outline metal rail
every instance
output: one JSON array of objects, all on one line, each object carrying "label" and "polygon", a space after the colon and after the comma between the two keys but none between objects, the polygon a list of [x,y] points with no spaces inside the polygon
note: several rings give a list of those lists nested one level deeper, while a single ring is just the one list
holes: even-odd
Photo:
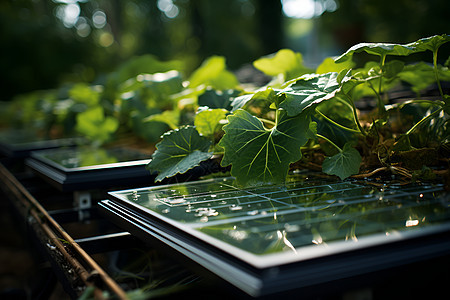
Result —
[{"label": "metal rail", "polygon": [[[7,190],[14,194],[15,198],[19,201],[22,207],[17,207],[27,218],[31,217],[42,230],[48,239],[61,254],[65,260],[73,269],[86,286],[95,286],[94,296],[98,299],[103,299],[102,290],[98,287],[98,283],[102,283],[114,294],[120,299],[128,299],[125,292],[83,249],[53,218],[47,211],[29,192],[4,165],[0,163],[0,177]],[[75,253],[80,257],[90,270],[89,272],[84,265],[73,255]]]}]

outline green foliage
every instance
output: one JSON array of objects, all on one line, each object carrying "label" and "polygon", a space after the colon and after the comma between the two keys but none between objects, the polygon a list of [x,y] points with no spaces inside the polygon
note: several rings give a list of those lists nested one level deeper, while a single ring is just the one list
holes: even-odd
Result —
[{"label": "green foliage", "polygon": [[198,132],[202,135],[211,137],[219,131],[221,130],[222,122],[226,117],[228,111],[224,109],[217,108],[215,109],[210,109],[202,110],[198,112],[195,119],[194,124]]},{"label": "green foliage", "polygon": [[153,114],[152,114],[148,117],[143,119],[144,122],[159,122],[167,124],[171,129],[177,129],[180,121],[180,112],[176,110],[166,110],[161,113]]},{"label": "green foliage", "polygon": [[118,120],[110,116],[105,116],[103,108],[99,106],[96,106],[85,111],[77,115],[77,124],[76,128],[79,133],[88,138],[95,144],[101,144],[111,140],[113,135],[117,130],[119,125]]},{"label": "green foliage", "polygon": [[[443,94],[442,100],[420,104],[437,107],[432,113],[421,111],[408,130],[397,133],[390,132],[388,128],[391,124],[388,114],[392,114],[393,108],[388,111],[382,95],[403,81],[412,85],[412,90],[417,92],[439,80],[448,78],[448,68],[422,63],[407,65],[401,60],[386,60],[387,56],[404,56],[428,50],[437,52],[438,47],[447,41],[448,36],[444,35],[407,44],[366,43],[356,45],[334,61],[328,58],[320,65],[315,74],[303,74],[307,69],[303,67],[301,55],[285,49],[269,57],[262,58],[254,62],[255,67],[275,78],[270,84],[255,91],[245,92],[241,95],[208,89],[199,98],[198,104],[221,109],[199,110],[193,124],[213,145],[212,149],[223,151],[222,166],[231,165],[231,172],[239,185],[253,185],[283,182],[291,164],[302,159],[301,148],[307,151],[321,149],[323,157],[322,172],[344,179],[358,173],[363,164],[361,154],[378,157],[382,165],[388,163],[390,158],[409,157],[396,154],[412,149],[410,140],[418,144],[418,136],[425,135],[429,138],[420,140],[421,146],[449,139],[448,131],[436,129],[440,127],[447,128],[447,116],[443,119],[434,119],[448,107],[445,103],[449,97]],[[371,96],[377,100],[378,118],[362,120],[354,103],[363,96]],[[364,67],[352,70],[352,56],[360,51],[378,56],[380,60],[367,63]],[[223,119],[228,113],[227,124],[222,127]],[[413,74],[416,69],[421,72]],[[432,127],[424,125],[433,123]],[[388,140],[381,144],[382,139]]]},{"label": "green foliage", "polygon": [[201,136],[195,128],[191,126],[188,126],[165,133],[162,141],[156,145],[157,150],[154,153],[152,159],[148,165],[148,168],[153,171],[160,171],[155,181],[160,181],[167,177],[171,177],[179,173],[183,173],[196,166],[201,162],[206,160],[212,157],[213,153],[208,151],[211,143],[207,138]]},{"label": "green foliage", "polygon": [[399,44],[379,43],[361,43],[352,47],[334,61],[337,63],[340,63],[351,59],[354,53],[366,52],[366,53],[382,57],[389,55],[402,56],[407,56],[414,53],[423,51],[425,50],[421,48],[419,49],[410,44],[404,45]]},{"label": "green foliage", "polygon": [[[428,64],[424,62],[417,62],[419,63],[407,65],[398,75],[401,80],[411,85],[411,89],[418,94],[424,90],[435,82],[434,71],[433,66]],[[440,80],[446,81],[450,81],[450,71],[448,67],[438,66],[438,72]]]},{"label": "green foliage", "polygon": [[338,73],[345,69],[349,69],[353,68],[355,64],[350,60],[347,60],[341,63],[336,63],[334,59],[330,57],[326,58],[325,58],[323,62],[318,66],[315,72],[317,74],[322,74],[332,72],[336,72]]},{"label": "green foliage", "polygon": [[361,164],[362,158],[358,151],[354,148],[347,142],[339,153],[330,157],[326,157],[322,165],[322,169],[324,173],[331,175],[337,175],[339,178],[344,179],[359,172],[360,164]]},{"label": "green foliage", "polygon": [[233,99],[241,93],[239,90],[230,89],[224,91],[216,90],[211,88],[207,88],[202,95],[198,96],[198,106],[206,106],[210,108],[223,108],[231,111],[231,104]]},{"label": "green foliage", "polygon": [[432,52],[437,52],[440,47],[444,44],[450,41],[450,35],[446,34],[442,34],[444,35],[437,35],[425,38],[420,39],[417,41],[411,44],[415,47],[420,51],[424,51],[428,50]]},{"label": "green foliage", "polygon": [[86,104],[88,106],[94,106],[98,104],[99,104],[100,98],[100,91],[96,90],[95,88],[83,83],[79,83],[75,85],[69,90],[69,97],[75,101],[75,102],[80,103]]},{"label": "green foliage", "polygon": [[192,74],[189,79],[189,87],[194,88],[202,85],[213,88],[217,90],[222,90],[233,89],[238,86],[239,83],[235,75],[226,69],[225,58],[220,56],[212,56],[203,62],[201,66],[196,70]]},{"label": "green foliage", "polygon": [[247,104],[251,105],[253,103],[260,100],[266,101],[270,103],[278,103],[279,101],[279,96],[277,95],[278,89],[274,89],[270,87],[265,88],[254,93],[252,93],[247,94],[234,98],[234,99],[231,104],[232,108],[233,108],[232,111],[243,108],[247,106]]},{"label": "green foliage", "polygon": [[293,118],[287,116],[285,112],[280,111],[280,115],[275,126],[270,129],[266,129],[261,121],[244,110],[238,110],[233,114],[228,117],[229,122],[224,128],[225,134],[219,145],[224,148],[225,154],[221,164],[225,166],[232,164],[231,174],[236,177],[238,183],[242,185],[252,185],[264,183],[275,183],[284,182],[289,168],[289,164],[298,160],[301,158],[300,147],[304,145],[314,135],[309,126],[311,121],[309,114],[305,113]]},{"label": "green foliage", "polygon": [[145,55],[134,57],[122,64],[113,72],[108,75],[106,80],[105,89],[106,98],[111,99],[115,97],[117,92],[118,87],[128,80],[136,77],[141,74],[147,74],[164,73],[173,70],[177,70],[180,72],[184,72],[184,64],[180,61],[175,60],[167,61],[161,61],[152,55],[148,54]]},{"label": "green foliage", "polygon": [[268,75],[275,77],[282,76],[282,81],[288,81],[295,78],[300,76],[311,72],[311,70],[303,65],[303,59],[301,53],[296,53],[289,49],[282,49],[275,54],[270,56],[261,58],[253,62],[254,67]]},{"label": "green foliage", "polygon": [[[134,135],[153,143],[159,142],[148,166],[150,171],[158,172],[157,181],[185,172],[215,155],[222,158],[222,167],[231,166],[231,173],[240,185],[257,185],[265,183],[279,183],[284,181],[292,163],[321,166],[324,173],[337,176],[342,179],[378,167],[400,168],[403,173],[412,176],[415,166],[412,157],[424,157],[432,153],[440,154],[439,158],[424,161],[423,165],[428,167],[446,153],[450,136],[449,116],[450,97],[441,87],[441,80],[450,81],[450,72],[447,66],[437,65],[438,48],[450,41],[449,35],[439,35],[404,44],[366,43],[355,45],[335,60],[328,58],[313,72],[304,67],[301,54],[283,49],[271,56],[255,60],[254,66],[274,78],[272,82],[255,90],[242,90],[235,76],[227,70],[224,57],[214,56],[209,58],[185,80],[181,71],[171,70],[177,62],[160,62],[152,57],[139,58],[107,77],[118,85],[94,86],[79,83],[67,89],[45,93],[36,93],[18,100],[8,109],[19,127],[36,126],[49,132],[62,126],[67,133],[73,130],[99,144],[113,141],[114,137]],[[397,103],[389,102],[389,92],[400,85],[408,86],[419,98]],[[402,57],[431,50],[433,61],[410,64]],[[375,112],[361,113],[356,106],[362,97],[376,101]],[[421,99],[420,92],[434,84],[438,85],[439,99]],[[375,59],[355,69],[354,56],[362,52],[375,55]],[[149,65],[142,69],[140,63]],[[155,72],[143,72],[144,68]]]},{"label": "green foliage", "polygon": [[279,106],[287,111],[289,116],[295,116],[311,106],[334,97],[339,88],[339,85],[336,79],[338,74],[334,72],[322,74],[307,75],[299,78],[295,82],[279,92],[283,96],[284,100],[282,100]]},{"label": "green foliage", "polygon": [[181,74],[177,71],[172,70],[164,73],[144,74],[139,74],[139,75],[129,79],[122,84],[120,88],[120,93],[131,93],[148,107],[171,108],[173,105],[173,99],[169,96],[181,92],[183,88]]}]

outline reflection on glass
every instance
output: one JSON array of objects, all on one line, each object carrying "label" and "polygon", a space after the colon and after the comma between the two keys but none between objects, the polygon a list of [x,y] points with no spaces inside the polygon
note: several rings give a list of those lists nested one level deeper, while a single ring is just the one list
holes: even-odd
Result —
[{"label": "reflection on glass", "polygon": [[442,186],[413,184],[404,186],[394,185],[379,187],[354,181],[310,180],[298,176],[284,185],[265,186],[246,189],[236,189],[231,178],[116,192],[112,194],[120,199],[132,202],[174,221],[182,228],[186,226],[254,254],[265,254],[289,251],[296,253],[301,246],[324,245],[337,241],[356,242],[362,237],[374,234],[386,234],[406,230],[411,230],[448,221],[450,217],[448,206],[441,201]]},{"label": "reflection on glass", "polygon": [[11,129],[9,130],[1,131],[0,134],[0,143],[7,144],[22,144],[43,141],[44,139],[38,135],[34,131],[18,129]]},{"label": "reflection on glass", "polygon": [[148,155],[143,154],[142,152],[121,148],[114,148],[108,149],[85,147],[79,147],[77,148],[73,148],[59,149],[41,152],[38,156],[40,156],[57,164],[65,168],[70,169],[92,166],[102,165],[148,159]]}]

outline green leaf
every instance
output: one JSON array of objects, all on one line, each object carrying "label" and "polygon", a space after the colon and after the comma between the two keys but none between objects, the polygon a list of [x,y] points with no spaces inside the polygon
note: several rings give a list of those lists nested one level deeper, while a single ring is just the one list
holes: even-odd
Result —
[{"label": "green leaf", "polygon": [[203,62],[201,66],[193,72],[189,79],[189,87],[192,88],[202,85],[208,86],[213,88],[217,90],[222,90],[233,89],[239,85],[238,81],[234,74],[227,70],[226,69],[225,58],[220,56],[212,56]]},{"label": "green leaf", "polygon": [[420,39],[416,42],[410,43],[410,45],[415,47],[420,51],[431,50],[429,51],[436,52],[439,48],[439,47],[446,43],[450,41],[450,35],[446,34],[442,34],[444,35],[437,35],[425,38]]},{"label": "green leaf", "polygon": [[389,79],[394,78],[403,70],[405,63],[401,61],[397,60],[393,60],[386,63],[383,68],[383,74],[385,78]]},{"label": "green leaf", "polygon": [[203,94],[198,97],[198,106],[206,106],[213,109],[216,108],[223,108],[227,110],[231,110],[231,105],[232,99],[240,94],[240,91],[231,89],[224,91],[220,91],[209,88],[208,87]]},{"label": "green leaf", "polygon": [[366,52],[366,53],[379,56],[393,55],[398,56],[407,56],[413,53],[424,51],[417,48],[411,44],[404,45],[400,44],[382,43],[361,43],[352,47],[334,61],[337,63],[341,63],[351,59],[354,53]]},{"label": "green leaf", "polygon": [[89,106],[94,106],[98,104],[100,99],[100,93],[95,87],[91,87],[87,85],[82,83],[79,83],[75,85],[69,90],[69,97],[75,101],[81,103],[83,103]]},{"label": "green leaf", "polygon": [[285,109],[289,116],[296,116],[312,105],[317,104],[323,101],[333,98],[339,89],[339,84],[336,79],[338,74],[335,72],[330,72],[332,73],[307,75],[299,79],[293,84],[282,90],[277,94],[281,95],[285,95],[285,99],[280,103],[279,107]]},{"label": "green leaf", "polygon": [[279,111],[280,115],[278,119],[278,124],[269,130],[265,128],[260,120],[244,110],[238,110],[232,115],[228,116],[229,123],[223,127],[225,134],[218,145],[224,148],[225,153],[221,165],[225,166],[232,164],[231,174],[236,177],[238,184],[243,185],[257,185],[265,183],[281,183],[285,181],[290,163],[297,161],[302,157],[300,149],[301,146],[305,145],[309,138],[314,136],[314,132],[311,132],[310,127],[311,120],[309,114],[305,113],[299,115],[293,118],[288,117],[284,111]]},{"label": "green leaf", "polygon": [[324,173],[331,175],[337,175],[342,180],[350,176],[358,173],[360,165],[362,160],[361,156],[358,151],[351,146],[350,143],[344,145],[342,152],[330,157],[326,157],[322,164],[322,169]]},{"label": "green leaf", "polygon": [[[142,121],[150,115],[157,115],[161,113],[160,109],[154,108],[150,109],[142,110],[134,110],[129,114],[130,120],[130,125],[133,131],[133,133],[151,143],[154,144],[159,141],[162,134],[170,129],[169,125],[166,123],[170,122],[166,119],[162,120],[158,120],[159,117],[155,117],[154,123],[153,121],[148,122]],[[171,124],[178,124],[178,121],[170,121]],[[174,118],[178,118],[175,115]]]},{"label": "green leaf", "polygon": [[129,92],[146,86],[152,89],[157,93],[162,94],[170,94],[179,92],[182,88],[182,80],[181,75],[178,71],[172,70],[167,72],[161,73],[145,74],[147,73],[140,74],[133,78],[129,79],[120,85],[119,92],[124,93]]},{"label": "green leaf", "polygon": [[276,92],[281,90],[275,90],[270,87],[266,88],[258,91],[252,94],[248,94],[237,97],[233,100],[231,104],[232,108],[232,111],[236,111],[236,110],[244,108],[247,104],[252,102],[256,100],[265,100],[269,102],[270,103],[274,103],[275,101],[278,105],[279,99],[278,101],[279,97]]},{"label": "green leaf", "polygon": [[322,74],[332,72],[336,72],[338,73],[345,69],[349,69],[353,68],[355,64],[350,60],[345,61],[341,63],[336,63],[333,58],[329,57],[325,58],[323,62],[318,66],[315,73],[318,74]]},{"label": "green leaf", "polygon": [[[418,93],[436,82],[434,74],[433,66],[428,64],[424,62],[420,62],[416,64],[407,65],[398,75],[401,80],[406,82],[413,86],[411,88],[414,92]],[[450,70],[446,67],[438,66],[438,70],[439,78],[443,81],[450,81]]]},{"label": "green leaf", "polygon": [[183,88],[181,74],[175,70],[163,73],[147,74],[140,74],[133,78],[128,80],[121,85],[120,90],[122,96],[130,94],[140,102],[145,103],[146,107],[168,108],[173,106],[174,101],[170,96],[180,92]]},{"label": "green leaf", "polygon": [[175,129],[179,127],[178,126],[180,118],[180,111],[176,110],[166,110],[161,113],[157,114],[153,114],[142,120],[145,122],[161,122],[167,124],[171,129]]},{"label": "green leaf", "polygon": [[345,93],[343,94],[348,94],[358,85],[366,82],[366,80],[364,79],[357,78],[351,75],[351,70],[345,70],[338,74],[338,75],[337,79],[340,84],[340,92]]},{"label": "green leaf", "polygon": [[149,54],[140,56],[134,57],[128,60],[124,63],[112,73],[108,75],[106,82],[105,88],[109,93],[113,92],[124,82],[129,79],[137,76],[140,74],[152,74],[160,72],[166,72],[172,70],[176,70],[183,71],[185,68],[185,63],[181,61],[177,60],[165,61],[161,61],[154,56]]},{"label": "green leaf", "polygon": [[209,109],[198,112],[194,121],[194,125],[199,133],[205,136],[212,136],[216,132],[219,125],[222,120],[225,120],[228,111],[224,109]]},{"label": "green leaf", "polygon": [[97,106],[78,114],[76,117],[77,122],[76,127],[77,131],[87,137],[95,143],[100,144],[110,140],[112,138],[112,134],[118,129],[119,125],[118,120],[114,118],[109,116],[105,117],[103,108],[101,106]]},{"label": "green leaf", "polygon": [[284,81],[287,81],[305,74],[313,72],[308,68],[303,65],[303,59],[301,53],[296,53],[289,49],[281,49],[276,53],[266,57],[263,57],[253,62],[255,68],[270,76],[277,76],[281,73],[284,77]]},{"label": "green leaf", "polygon": [[171,177],[179,173],[182,174],[196,166],[201,162],[206,160],[212,157],[213,153],[208,151],[212,141],[202,136],[201,136],[193,126],[186,126],[175,130],[170,131],[164,134],[161,142],[156,145],[157,150],[154,153],[150,162],[146,167],[151,171],[155,171],[160,172],[154,181],[161,181],[167,177]]}]

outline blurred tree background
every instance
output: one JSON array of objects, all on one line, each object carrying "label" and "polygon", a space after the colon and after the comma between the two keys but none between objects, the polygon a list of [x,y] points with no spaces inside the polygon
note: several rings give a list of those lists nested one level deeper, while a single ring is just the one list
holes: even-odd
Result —
[{"label": "blurred tree background", "polygon": [[60,0],[3,0],[0,4],[1,78],[2,100],[7,100],[18,94],[38,89],[54,88],[65,82],[101,82],[107,74],[132,57],[150,53],[162,60],[178,59],[184,62],[186,73],[192,72],[209,55],[221,55],[226,57],[228,67],[233,70],[260,57],[274,52],[282,48],[290,48],[304,54],[306,64],[316,65],[326,56],[338,55],[357,42],[408,42],[435,34],[450,33],[450,19],[448,15],[448,0],[401,0],[395,1],[379,0],[223,0]]}]

